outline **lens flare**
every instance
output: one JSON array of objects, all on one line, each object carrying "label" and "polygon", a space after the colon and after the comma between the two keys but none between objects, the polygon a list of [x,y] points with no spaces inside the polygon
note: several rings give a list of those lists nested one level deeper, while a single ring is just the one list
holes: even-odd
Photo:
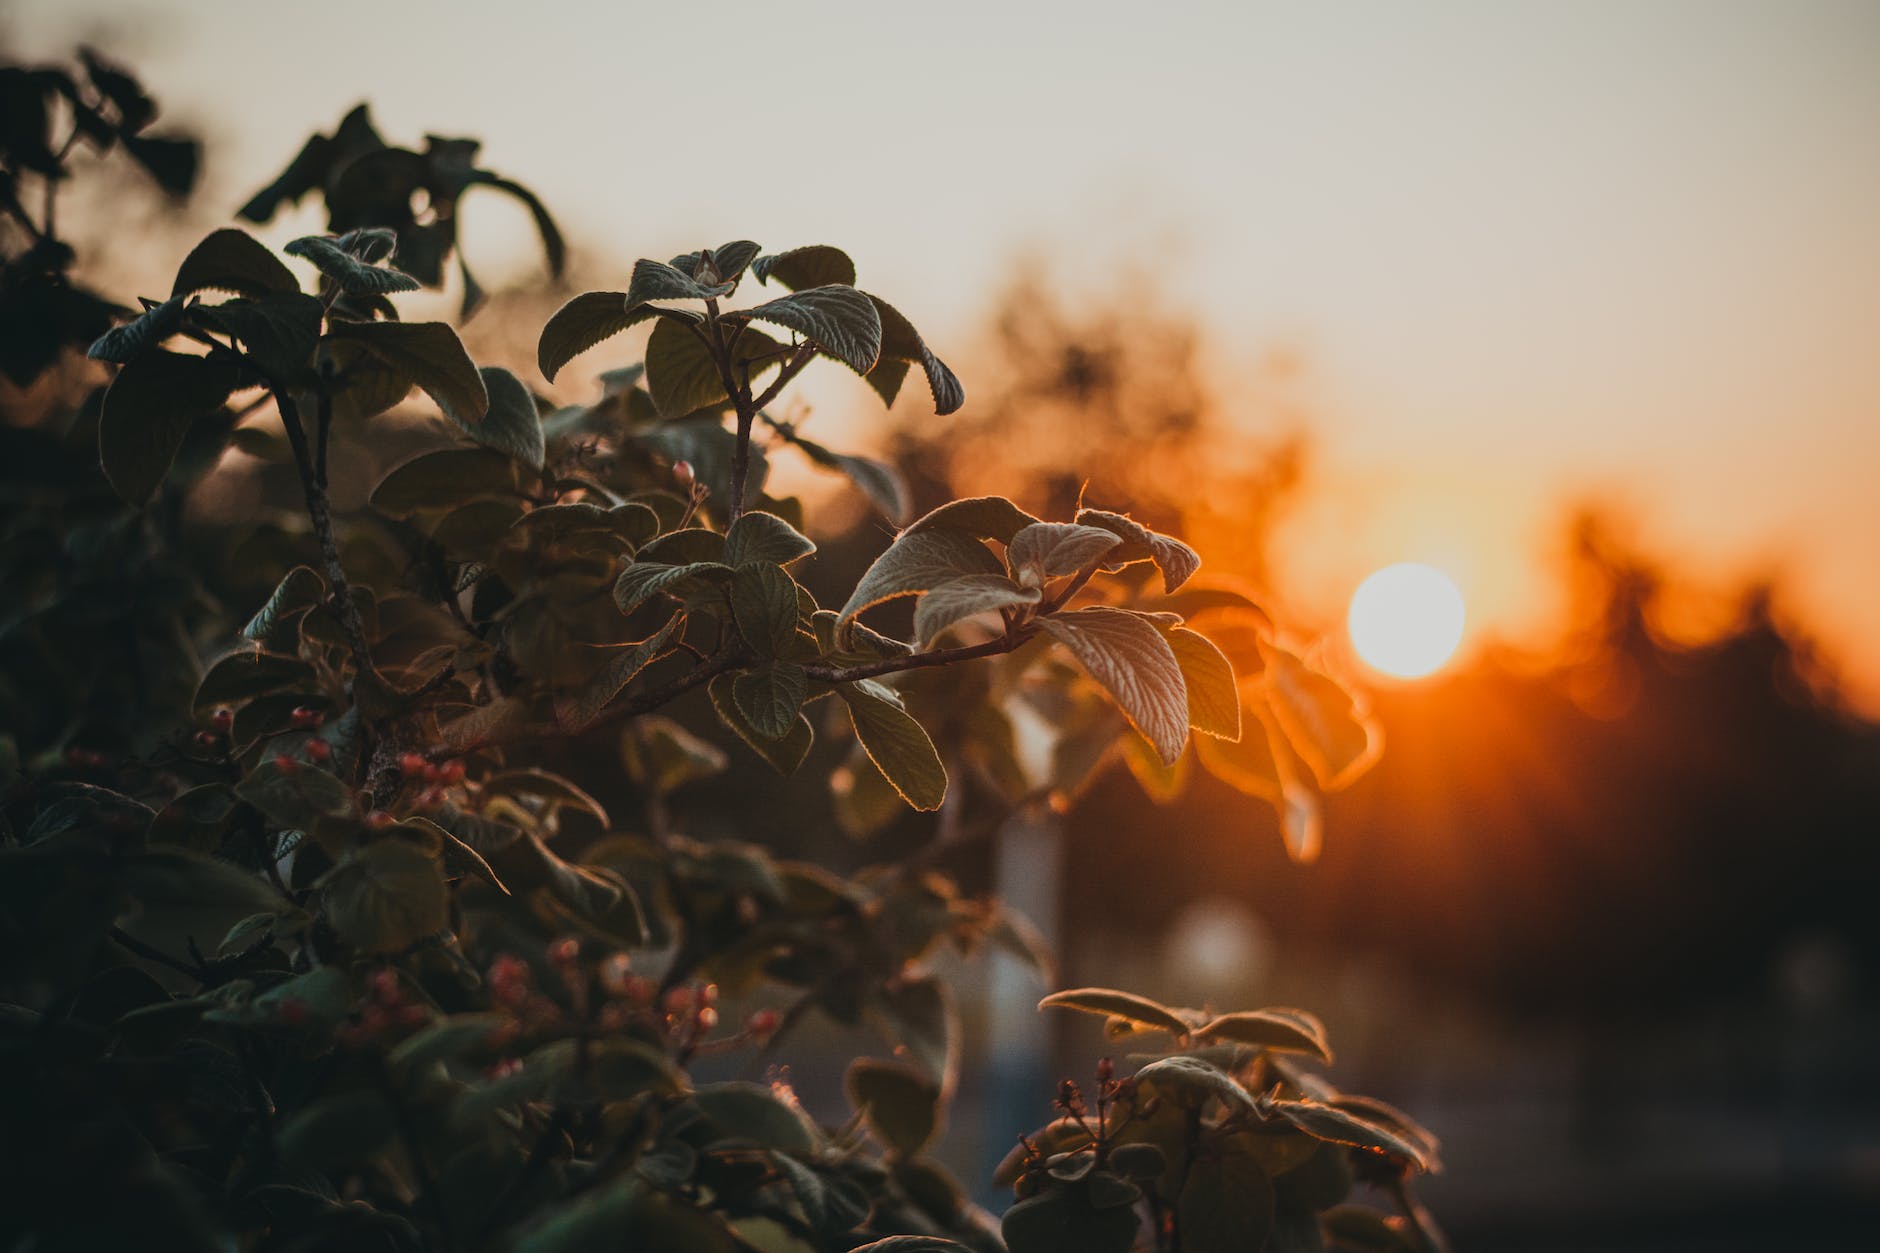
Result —
[{"label": "lens flare", "polygon": [[1347,622],[1349,637],[1357,653],[1372,669],[1397,678],[1418,678],[1433,673],[1453,656],[1462,639],[1466,616],[1462,596],[1453,580],[1439,569],[1420,563],[1398,563],[1376,571],[1362,582],[1352,597]]}]

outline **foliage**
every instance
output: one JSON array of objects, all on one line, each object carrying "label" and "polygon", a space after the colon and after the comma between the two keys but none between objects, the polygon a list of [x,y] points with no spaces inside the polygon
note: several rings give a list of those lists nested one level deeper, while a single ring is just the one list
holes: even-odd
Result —
[{"label": "foliage", "polygon": [[[437,279],[452,237],[403,214],[409,187],[448,200],[486,177],[457,140],[415,155],[383,146],[358,110],[243,211],[252,217],[318,186],[336,232],[290,243],[313,284],[239,228],[214,231],[183,259],[168,293],[92,341],[89,356],[116,368],[103,397],[54,429],[8,429],[18,455],[56,471],[8,480],[0,748],[0,975],[7,1245],[292,1248],[843,1250],[1229,1248],[1430,1247],[1437,1238],[1405,1192],[1402,1225],[1333,1208],[1353,1174],[1392,1185],[1433,1163],[1433,1144],[1400,1114],[1338,1096],[1276,1055],[1326,1052],[1316,1021],[1294,1010],[1208,1015],[1090,990],[1051,999],[1172,1032],[1178,1049],[1123,1081],[1103,1073],[1094,1125],[1066,1087],[1065,1117],[1025,1147],[1003,1233],[929,1154],[957,1084],[960,1028],[935,958],[999,945],[1044,966],[1024,922],[912,858],[844,877],[749,842],[682,831],[673,794],[757,769],[676,720],[688,696],[774,770],[795,771],[819,734],[851,741],[851,763],[831,778],[845,823],[863,832],[893,809],[942,810],[970,786],[1014,806],[1075,790],[1117,750],[1170,769],[1195,730],[1229,745],[1260,727],[1318,768],[1351,769],[1348,697],[1281,646],[1251,601],[1189,586],[1200,558],[1181,541],[1099,508],[1044,521],[995,496],[952,501],[904,528],[834,609],[821,606],[798,576],[817,551],[798,502],[768,495],[760,427],[888,506],[905,497],[884,466],[809,444],[766,412],[817,356],[843,362],[889,403],[919,365],[938,413],[963,403],[961,383],[896,309],[855,286],[853,262],[827,245],[768,254],[747,241],[636,265],[624,291],[578,295],[541,332],[542,374],[638,323],[652,323],[643,365],[608,373],[596,404],[551,412],[519,376],[473,363],[449,324],[401,322],[388,296]],[[893,1055],[848,1066],[849,1122],[821,1125],[771,1064],[809,1015],[876,1028]],[[230,449],[290,469],[299,490],[217,557],[182,509]],[[334,450],[368,448],[414,391],[438,410],[425,446],[378,478],[361,510],[337,511]],[[1208,611],[1254,639],[1261,675],[1244,674],[1183,615]],[[873,630],[880,604],[913,597],[913,643]],[[716,1055],[744,1056],[749,1079],[704,1081],[694,1071]],[[640,813],[616,819],[601,792],[631,796]],[[746,278],[782,289],[733,307]]]}]

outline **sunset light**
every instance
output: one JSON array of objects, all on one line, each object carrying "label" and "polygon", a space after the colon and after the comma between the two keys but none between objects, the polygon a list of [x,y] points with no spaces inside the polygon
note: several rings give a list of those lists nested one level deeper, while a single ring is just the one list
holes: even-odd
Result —
[{"label": "sunset light", "polygon": [[1374,669],[1397,678],[1419,678],[1434,672],[1450,659],[1462,639],[1466,615],[1462,597],[1454,581],[1441,571],[1421,563],[1399,563],[1380,569],[1365,579],[1353,595],[1348,616],[1348,631],[1352,643],[1361,658]]}]

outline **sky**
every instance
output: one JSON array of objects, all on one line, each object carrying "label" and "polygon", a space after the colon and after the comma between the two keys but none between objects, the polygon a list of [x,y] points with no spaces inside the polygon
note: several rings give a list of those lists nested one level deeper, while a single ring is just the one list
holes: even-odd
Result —
[{"label": "sky", "polygon": [[[83,37],[131,62],[175,119],[204,128],[212,142],[205,201],[232,206],[355,102],[369,98],[386,137],[415,144],[426,131],[481,136],[485,163],[538,189],[582,248],[627,264],[733,238],[841,244],[859,259],[862,283],[899,305],[942,352],[969,339],[1014,265],[1041,254],[1073,290],[1098,292],[1146,274],[1162,306],[1188,310],[1207,327],[1222,391],[1278,348],[1302,359],[1318,448],[1316,491],[1283,536],[1281,569],[1300,603],[1335,609],[1370,569],[1406,558],[1445,566],[1463,583],[1479,639],[1533,631],[1549,611],[1550,557],[1566,502],[1597,495],[1623,501],[1684,575],[1713,581],[1780,565],[1796,603],[1880,710],[1880,3],[1832,0],[1578,0],[1572,3],[1019,3],[577,4],[326,0],[316,12],[243,0],[18,0],[0,4],[0,33],[14,55],[58,57]],[[466,234],[484,280],[525,277],[537,260],[509,206],[493,196],[464,208]]]}]

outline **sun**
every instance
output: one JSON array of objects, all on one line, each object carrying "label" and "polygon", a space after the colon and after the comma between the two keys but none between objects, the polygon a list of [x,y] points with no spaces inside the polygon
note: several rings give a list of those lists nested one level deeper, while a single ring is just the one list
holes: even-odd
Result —
[{"label": "sun", "polygon": [[1397,678],[1419,678],[1434,672],[1450,659],[1462,640],[1466,614],[1461,594],[1451,577],[1432,566],[1419,563],[1399,563],[1377,570],[1362,582],[1352,597],[1347,622],[1349,637],[1359,656],[1373,669]]}]

